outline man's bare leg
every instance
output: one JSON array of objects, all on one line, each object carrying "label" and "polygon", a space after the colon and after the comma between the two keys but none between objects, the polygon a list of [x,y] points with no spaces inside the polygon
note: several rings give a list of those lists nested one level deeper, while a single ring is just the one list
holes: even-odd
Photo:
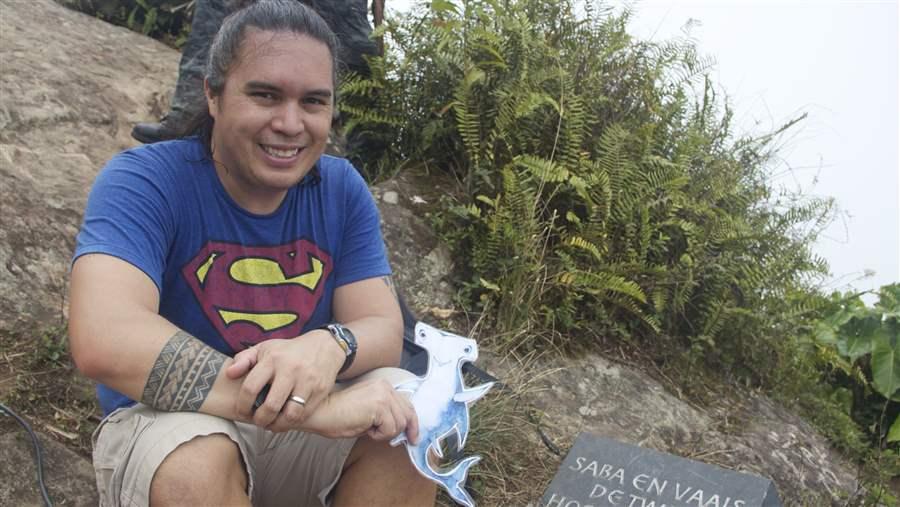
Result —
[{"label": "man's bare leg", "polygon": [[363,505],[374,506],[423,506],[434,505],[436,496],[436,485],[421,475],[413,466],[404,445],[392,447],[386,442],[377,442],[362,436],[353,447],[335,492],[333,505],[337,507]]},{"label": "man's bare leg", "polygon": [[251,506],[250,500],[247,495],[247,478],[237,445],[227,436],[220,434],[214,434],[209,436],[197,437],[181,445],[165,458],[152,479],[150,491],[150,504],[154,506],[195,505],[208,505]]}]

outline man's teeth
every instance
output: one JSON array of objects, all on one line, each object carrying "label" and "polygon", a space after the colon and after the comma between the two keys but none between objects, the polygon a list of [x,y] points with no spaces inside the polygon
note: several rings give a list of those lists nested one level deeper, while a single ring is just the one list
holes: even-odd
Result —
[{"label": "man's teeth", "polygon": [[286,149],[279,149],[269,146],[261,145],[264,151],[270,155],[281,158],[289,158],[294,156],[300,152],[300,148]]}]

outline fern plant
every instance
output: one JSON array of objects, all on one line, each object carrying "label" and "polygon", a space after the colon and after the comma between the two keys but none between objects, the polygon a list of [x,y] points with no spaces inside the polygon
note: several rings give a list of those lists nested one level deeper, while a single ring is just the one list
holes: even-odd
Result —
[{"label": "fern plant", "polygon": [[660,359],[682,351],[693,360],[724,367],[737,378],[754,383],[772,383],[771,352],[784,359],[791,354],[783,335],[796,308],[786,303],[787,292],[811,293],[828,267],[808,249],[831,212],[831,201],[790,195],[771,185],[768,163],[781,130],[755,138],[735,138],[731,131],[731,114],[706,75],[713,64],[686,39],[655,43],[635,40],[625,31],[631,12],[590,8],[577,14],[572,2],[471,0],[435,2],[383,26],[386,55],[370,60],[374,71],[370,80],[350,79],[341,90],[351,127],[370,139],[356,154],[370,172],[383,172],[413,164],[454,175],[460,187],[451,189],[438,223],[456,247],[463,295],[474,309],[488,309],[503,347],[589,346],[598,336],[659,344]]}]

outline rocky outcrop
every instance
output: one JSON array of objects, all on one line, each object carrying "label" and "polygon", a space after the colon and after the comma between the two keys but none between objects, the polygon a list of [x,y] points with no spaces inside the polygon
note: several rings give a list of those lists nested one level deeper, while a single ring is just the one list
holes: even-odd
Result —
[{"label": "rocky outcrop", "polygon": [[[57,505],[87,507],[99,505],[94,483],[94,470],[89,461],[70,450],[64,445],[53,440],[45,435],[40,436],[44,469],[44,481],[49,498]],[[0,505],[23,507],[37,507],[43,505],[36,478],[33,443],[24,430],[0,434],[0,496]]]},{"label": "rocky outcrop", "polygon": [[[133,123],[159,116],[177,74],[178,53],[152,40],[60,6],[48,0],[0,0],[0,243],[0,332],[57,321],[65,311],[66,277],[74,239],[90,184],[102,164],[117,151],[135,144],[128,135]],[[695,408],[639,370],[593,354],[578,360],[544,360],[539,368],[552,371],[538,381],[546,388],[529,400],[543,415],[540,422],[549,439],[564,450],[581,430],[773,478],[787,504],[819,505],[856,491],[853,469],[830,449],[824,439],[805,423],[767,398],[751,393],[728,396],[717,407]],[[451,257],[422,220],[424,203],[435,202],[433,183],[429,189],[414,179],[401,176],[373,188],[381,210],[386,240],[398,283],[414,310],[429,320],[446,318],[452,310]],[[87,460],[50,443],[48,474],[55,481],[54,499],[61,505],[96,504]],[[16,483],[0,489],[0,504],[37,505],[34,489],[19,485],[31,482],[29,443],[10,429],[0,433],[0,477]],[[496,360],[487,363],[493,372],[506,379],[517,365]],[[533,453],[549,452],[535,436]]]},{"label": "rocky outcrop", "polygon": [[[67,272],[86,197],[98,169],[115,153],[134,144],[129,134],[132,123],[156,117],[165,107],[167,94],[176,77],[179,56],[173,50],[153,40],[58,5],[49,0],[0,0],[0,334],[59,324],[66,310]],[[45,450],[45,478],[55,505],[97,505],[93,471],[89,461],[58,443],[47,433],[38,433]],[[0,505],[39,505],[31,444],[18,426],[3,419],[0,441]],[[8,401],[3,391],[10,384],[0,382],[0,400]]]},{"label": "rocky outcrop", "polygon": [[159,115],[177,72],[178,54],[153,40],[57,5],[49,0],[1,0],[0,5],[0,151],[0,313],[0,329],[7,329],[19,322],[56,320],[65,306],[65,283],[68,265],[87,192],[97,171],[111,155],[134,144],[129,134],[132,123]]},{"label": "rocky outcrop", "polygon": [[[582,431],[772,479],[785,505],[843,505],[858,489],[855,469],[831,449],[827,441],[803,420],[764,396],[739,389],[719,396],[714,406],[699,408],[675,396],[661,383],[641,371],[592,353],[578,360],[547,360],[539,365],[549,373],[542,376],[532,402],[542,412],[541,429],[550,440],[565,451]],[[501,362],[496,364],[497,371],[504,372],[507,367]]]},{"label": "rocky outcrop", "polygon": [[436,238],[422,217],[422,211],[427,202],[421,196],[414,183],[403,177],[398,177],[372,187],[372,191],[381,212],[382,229],[391,264],[395,270],[394,278],[403,296],[418,316],[443,319],[452,314],[453,292],[449,276],[453,268],[449,249]]}]

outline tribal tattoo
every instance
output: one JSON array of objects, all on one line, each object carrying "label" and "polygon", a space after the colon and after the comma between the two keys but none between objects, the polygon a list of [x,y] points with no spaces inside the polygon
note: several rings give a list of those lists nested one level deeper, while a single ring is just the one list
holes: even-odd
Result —
[{"label": "tribal tattoo", "polygon": [[141,402],[162,411],[198,411],[207,397],[225,361],[226,356],[187,333],[179,330],[169,340],[161,351],[150,373],[142,395]]}]

